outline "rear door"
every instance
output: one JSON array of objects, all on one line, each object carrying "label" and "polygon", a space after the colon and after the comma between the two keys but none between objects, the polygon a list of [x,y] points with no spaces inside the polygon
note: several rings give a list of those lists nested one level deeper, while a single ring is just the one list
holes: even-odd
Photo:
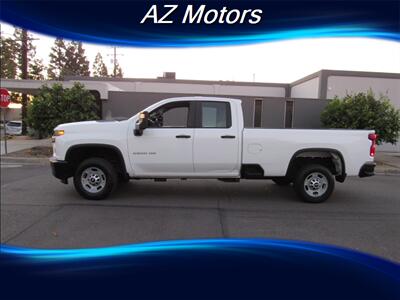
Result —
[{"label": "rear door", "polygon": [[239,129],[236,120],[232,118],[232,111],[235,109],[229,101],[198,101],[196,104],[196,127],[194,130],[194,143],[193,150],[194,168],[196,176],[225,177],[238,177],[240,170],[239,154],[240,144]]}]

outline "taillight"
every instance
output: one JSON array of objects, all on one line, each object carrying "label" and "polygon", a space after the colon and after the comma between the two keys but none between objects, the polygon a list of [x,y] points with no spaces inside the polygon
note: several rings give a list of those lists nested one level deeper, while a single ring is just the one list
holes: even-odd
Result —
[{"label": "taillight", "polygon": [[375,156],[376,150],[376,141],[378,137],[378,135],[376,134],[369,134],[368,137],[369,140],[371,140],[370,152],[370,156],[373,157]]}]

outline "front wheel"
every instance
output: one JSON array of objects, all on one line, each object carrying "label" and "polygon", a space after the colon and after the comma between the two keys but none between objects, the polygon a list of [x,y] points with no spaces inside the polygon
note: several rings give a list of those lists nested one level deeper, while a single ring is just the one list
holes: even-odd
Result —
[{"label": "front wheel", "polygon": [[326,201],[330,196],[334,189],[335,182],[333,177],[329,169],[321,165],[307,165],[300,169],[295,178],[294,185],[295,190],[298,195],[303,201],[313,203],[318,203]]},{"label": "front wheel", "polygon": [[74,184],[75,188],[80,195],[87,199],[92,200],[98,200],[105,199],[115,188],[118,182],[118,177],[116,172],[112,164],[106,160],[101,158],[89,158],[91,159],[84,160],[78,167],[75,173],[74,178]]}]

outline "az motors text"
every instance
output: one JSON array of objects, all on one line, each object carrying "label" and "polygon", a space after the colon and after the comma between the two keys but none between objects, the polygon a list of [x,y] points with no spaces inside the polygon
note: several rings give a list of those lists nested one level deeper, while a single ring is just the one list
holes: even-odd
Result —
[{"label": "az motors text", "polygon": [[[224,24],[232,24],[241,23],[256,24],[261,21],[262,9],[247,9],[243,10],[235,9],[228,9],[225,7],[219,10],[215,9],[206,9],[206,5],[202,5],[196,9],[192,5],[188,5],[181,22],[183,24],[187,23],[191,24],[195,23],[200,24],[200,23],[211,24],[215,23]],[[170,5],[163,5],[162,9],[156,5],[152,5],[143,18],[140,23],[151,22],[157,24],[170,24],[174,23],[173,16],[179,5]]]}]

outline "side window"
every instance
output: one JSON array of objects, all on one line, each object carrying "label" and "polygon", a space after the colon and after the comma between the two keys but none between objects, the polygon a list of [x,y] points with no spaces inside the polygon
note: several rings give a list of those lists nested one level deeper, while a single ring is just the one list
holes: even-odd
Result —
[{"label": "side window", "polygon": [[226,102],[215,102],[209,101],[211,102],[201,102],[200,107],[201,105],[201,128],[227,128],[231,127],[231,117],[230,104]]},{"label": "side window", "polygon": [[172,103],[168,103],[156,109],[149,114],[149,128],[183,128],[188,127],[189,107],[189,102],[174,102]]}]

